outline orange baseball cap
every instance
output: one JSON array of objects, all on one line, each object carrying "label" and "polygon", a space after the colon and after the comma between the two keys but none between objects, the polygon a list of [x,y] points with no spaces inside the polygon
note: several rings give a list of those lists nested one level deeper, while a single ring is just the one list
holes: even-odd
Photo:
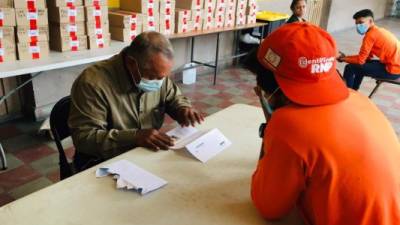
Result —
[{"label": "orange baseball cap", "polygon": [[345,99],[349,96],[349,92],[345,84],[342,80],[336,69],[336,56],[337,52],[335,40],[326,32],[317,26],[307,23],[292,23],[283,26],[268,36],[260,45],[257,56],[259,62],[264,66],[272,70],[279,85],[285,95],[292,101],[301,105],[313,106],[331,104],[338,102]]}]

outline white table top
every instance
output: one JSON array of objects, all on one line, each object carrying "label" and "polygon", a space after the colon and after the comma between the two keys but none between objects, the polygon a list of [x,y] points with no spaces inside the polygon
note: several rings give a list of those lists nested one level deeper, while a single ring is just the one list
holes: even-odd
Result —
[{"label": "white table top", "polygon": [[258,136],[258,126],[263,120],[263,114],[260,108],[246,105],[235,105],[206,118],[205,124],[198,127],[202,129],[218,127],[234,144],[219,154],[208,162],[203,164],[184,152],[163,151],[155,153],[144,149],[135,149],[103,163],[106,164],[121,159],[126,159],[168,181],[168,185],[143,197],[132,191],[117,190],[115,182],[111,177],[95,178],[95,171],[98,166],[87,170],[72,177],[13,202],[0,208],[0,220],[2,225],[38,225],[71,224],[122,225],[135,224],[146,225],[169,224],[173,225],[236,224],[301,224],[300,220],[293,215],[278,223],[265,222],[252,204],[250,196],[250,181],[258,159],[261,140]]},{"label": "white table top", "polygon": [[[105,60],[118,53],[125,47],[130,44],[117,41],[111,41],[110,48],[85,50],[77,52],[66,52],[62,53],[60,52],[50,51],[49,57],[37,60],[25,61],[6,62],[0,64],[0,78],[4,78],[23,75],[26,74],[31,74],[40,72],[76,66]],[[225,28],[202,31],[184,33],[182,34],[175,34],[167,36],[170,39],[189,38],[189,37],[205,35],[216,33],[234,31],[263,26],[267,23],[257,23],[255,24],[251,24],[230,28]]]}]

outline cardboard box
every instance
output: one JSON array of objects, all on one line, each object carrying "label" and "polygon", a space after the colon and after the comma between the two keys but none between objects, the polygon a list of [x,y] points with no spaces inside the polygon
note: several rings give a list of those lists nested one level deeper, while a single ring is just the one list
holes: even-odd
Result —
[{"label": "cardboard box", "polygon": [[158,14],[160,5],[159,0],[120,0],[120,6],[121,10],[131,11],[133,12],[137,12],[151,16],[157,14]]},{"label": "cardboard box", "polygon": [[63,7],[49,8],[49,20],[50,22],[59,23],[74,23],[71,21],[75,21],[75,23],[79,22],[83,22],[85,21],[84,12],[84,8],[83,6],[79,6],[74,9],[69,8],[67,7]]},{"label": "cardboard box", "polygon": [[255,1],[249,0],[248,5],[246,9],[246,13],[247,15],[251,15],[256,14],[258,10],[257,3]]},{"label": "cardboard box", "polygon": [[88,39],[86,35],[80,36],[71,36],[73,37],[67,36],[60,36],[57,34],[52,33],[51,37],[50,46],[51,49],[57,51],[62,52],[75,51],[79,51],[86,50],[88,47]]},{"label": "cardboard box", "polygon": [[139,27],[140,26],[141,28],[143,23],[142,14],[132,12],[117,10],[112,10],[114,11],[109,11],[109,16],[108,14],[110,27],[130,28],[133,26]]},{"label": "cardboard box", "polygon": [[175,32],[178,33],[183,33],[191,31],[193,23],[192,25],[191,20],[191,10],[177,9],[176,8],[175,19]]},{"label": "cardboard box", "polygon": [[204,14],[204,10],[192,10],[191,13],[191,20],[193,25],[192,30],[193,31],[198,31],[202,30],[203,24]]},{"label": "cardboard box", "polygon": [[142,15],[143,27],[143,32],[146,31],[155,31],[159,32],[160,27],[159,20],[159,14],[155,14],[154,16]]},{"label": "cardboard box", "polygon": [[60,7],[77,6],[82,6],[83,4],[83,0],[48,0],[47,2],[47,6],[50,8],[56,7]]},{"label": "cardboard box", "polygon": [[17,9],[22,8],[26,9],[30,8],[43,9],[47,8],[46,5],[46,0],[14,0],[14,7]]},{"label": "cardboard box", "polygon": [[35,12],[29,12],[28,9],[15,9],[16,15],[16,22],[17,26],[30,26],[32,20],[36,20],[36,25],[39,26],[43,26],[48,25],[48,13],[47,9],[37,9],[33,11]]},{"label": "cardboard box", "polygon": [[175,15],[175,12],[176,4],[174,0],[160,0],[160,4],[159,11],[160,14],[171,15]]},{"label": "cardboard box", "polygon": [[237,4],[237,0],[227,0],[226,5],[227,3],[226,7],[227,11],[230,10],[231,10],[235,11],[236,9]]},{"label": "cardboard box", "polygon": [[256,14],[255,13],[252,15],[247,15],[246,18],[246,23],[249,24],[255,24],[257,21],[256,22],[257,18],[256,20]]},{"label": "cardboard box", "polygon": [[0,27],[0,42],[2,43],[6,43],[6,42],[10,44],[14,44],[15,46],[15,36],[14,27]]},{"label": "cardboard box", "polygon": [[135,29],[116,27],[110,27],[111,39],[125,42],[130,42],[136,38],[142,31],[142,27],[141,25],[139,26],[133,28]]},{"label": "cardboard box", "polygon": [[89,49],[91,49],[106,48],[110,46],[110,42],[111,42],[110,38],[110,34],[105,34],[107,35],[102,35],[104,36],[100,39],[95,36],[89,36],[88,39],[88,45]]},{"label": "cardboard box", "polygon": [[52,35],[50,36],[53,36],[53,34],[58,34],[58,36],[64,36],[62,37],[68,36],[66,37],[73,36],[82,36],[86,35],[86,30],[85,23],[83,22],[78,22],[75,24],[71,24],[67,23],[63,24],[51,23],[50,26],[50,32]]},{"label": "cardboard box", "polygon": [[86,34],[89,36],[99,35],[102,34],[102,35],[109,34],[109,25],[108,21],[106,21],[102,23],[100,27],[96,27],[96,23],[94,21],[93,23],[89,22],[86,23]]},{"label": "cardboard box", "polygon": [[18,46],[18,59],[21,60],[31,60],[44,58],[48,57],[49,53],[49,44],[46,40],[45,42],[30,42],[18,43],[17,48]]},{"label": "cardboard box", "polygon": [[159,32],[165,35],[170,35],[174,33],[175,31],[175,20],[174,16],[165,14],[160,14],[160,27]]},{"label": "cardboard box", "polygon": [[84,5],[87,6],[108,6],[108,1],[106,0],[84,0]]},{"label": "cardboard box", "polygon": [[202,9],[204,5],[204,0],[176,0],[176,8],[192,10],[197,9]]},{"label": "cardboard box", "polygon": [[237,13],[236,15],[235,22],[235,26],[241,26],[246,24],[246,19],[247,19],[245,14],[243,13]]},{"label": "cardboard box", "polygon": [[235,11],[230,11],[225,14],[225,18],[224,27],[234,27],[235,25]]},{"label": "cardboard box", "polygon": [[225,21],[225,14],[218,14],[215,18],[215,28],[219,29],[224,27]]},{"label": "cardboard box", "polygon": [[0,0],[0,8],[11,8],[15,7],[13,5],[13,0]]},{"label": "cardboard box", "polygon": [[222,8],[216,8],[214,12],[214,15],[215,17],[225,14],[225,9],[227,8],[224,7]]},{"label": "cardboard box", "polygon": [[11,8],[0,8],[0,27],[5,26],[16,26],[15,10]]},{"label": "cardboard box", "polygon": [[94,23],[95,22],[97,17],[99,17],[101,21],[101,23],[104,23],[106,21],[108,21],[108,7],[106,6],[100,6],[96,7],[94,6],[85,6],[85,13],[86,21],[92,23]]},{"label": "cardboard box", "polygon": [[227,2],[229,1],[227,0],[216,0],[216,6],[217,10],[219,8],[226,8],[228,6]]},{"label": "cardboard box", "polygon": [[208,30],[215,29],[215,19],[214,17],[210,15],[210,16],[205,17],[205,19],[203,21],[203,30]]},{"label": "cardboard box", "polygon": [[16,61],[16,48],[15,43],[5,42],[0,41],[0,64],[4,62],[7,62]]},{"label": "cardboard box", "polygon": [[210,8],[215,9],[216,5],[216,0],[204,0],[204,9],[206,9]]},{"label": "cardboard box", "polygon": [[237,0],[236,15],[237,18],[239,14],[246,14],[247,4],[248,6],[248,0]]},{"label": "cardboard box", "polygon": [[18,26],[17,29],[17,35],[18,43],[23,42],[27,42],[44,41],[48,41],[49,39],[49,27],[47,26],[40,26],[36,28],[38,29],[31,29],[30,27],[26,26]]}]

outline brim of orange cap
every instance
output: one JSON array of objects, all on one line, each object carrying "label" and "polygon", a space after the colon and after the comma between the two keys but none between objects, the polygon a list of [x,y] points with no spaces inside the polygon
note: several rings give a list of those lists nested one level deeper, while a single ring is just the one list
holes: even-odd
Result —
[{"label": "brim of orange cap", "polygon": [[311,106],[316,106],[323,105],[334,104],[348,98],[349,94],[349,91],[347,87],[341,77],[336,70],[332,74],[328,76],[324,79],[317,82],[301,83],[292,80],[278,74],[275,74],[275,77],[279,85],[283,92],[289,99],[295,103],[302,105]]}]

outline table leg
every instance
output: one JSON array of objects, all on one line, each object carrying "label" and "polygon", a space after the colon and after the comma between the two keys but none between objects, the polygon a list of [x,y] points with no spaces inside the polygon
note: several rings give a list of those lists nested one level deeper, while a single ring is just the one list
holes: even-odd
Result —
[{"label": "table leg", "polygon": [[194,59],[194,51],[195,37],[192,37],[191,40],[191,63],[193,63]]},{"label": "table leg", "polygon": [[214,80],[213,84],[216,85],[216,79],[218,67],[218,61],[219,49],[220,33],[217,33],[217,37],[216,50],[215,61],[214,76]]},{"label": "table leg", "polygon": [[6,159],[4,150],[0,142],[0,157],[2,165],[1,166],[1,170],[6,170],[7,168],[7,161]]}]

